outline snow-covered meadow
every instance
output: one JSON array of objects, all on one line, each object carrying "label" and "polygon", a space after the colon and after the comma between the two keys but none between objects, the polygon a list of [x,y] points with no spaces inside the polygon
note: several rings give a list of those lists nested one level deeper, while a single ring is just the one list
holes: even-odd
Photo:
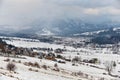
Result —
[{"label": "snow-covered meadow", "polygon": [[[67,51],[65,51],[61,54],[60,55],[64,56],[64,57],[72,59],[72,58],[76,57],[76,56],[81,58],[81,60],[85,60],[85,59],[89,60],[95,58],[97,58],[99,62],[100,63],[95,64],[87,63],[84,62],[78,63],[77,62],[75,66],[71,65],[74,63],[70,62],[67,62],[67,60],[65,64],[58,63],[54,61],[44,59],[40,59],[31,57],[23,56],[21,56],[26,58],[27,59],[14,58],[10,58],[12,62],[12,60],[19,61],[20,59],[21,63],[15,63],[17,67],[16,72],[19,74],[11,73],[8,71],[6,69],[7,62],[3,61],[8,58],[0,56],[0,65],[1,63],[0,67],[4,68],[2,69],[0,69],[0,76],[0,80],[29,80],[27,79],[32,80],[68,80],[118,80],[120,79],[119,74],[120,76],[120,55],[116,54],[105,54],[105,52],[107,52],[111,53],[111,50],[101,49],[96,50],[88,48],[78,48],[76,49],[72,47],[68,46],[66,46]],[[40,42],[37,40],[32,41],[28,39],[29,40],[27,40],[23,38],[16,38],[18,39],[5,40],[7,43],[13,45],[17,47],[32,48],[36,48],[40,47],[47,48],[54,48],[52,49],[62,48],[63,50],[64,46],[64,45],[53,44]],[[117,75],[119,76],[115,77],[108,75],[108,73],[105,69],[104,63],[107,61],[114,61],[116,62],[116,66],[113,70],[112,73],[113,75]],[[46,65],[50,67],[48,70],[43,70],[45,69],[41,68],[40,69],[29,66],[24,66],[26,65],[22,64],[26,62],[32,62],[32,63],[36,62],[40,64],[42,67],[42,65]],[[54,68],[54,64],[57,63],[58,67],[60,70],[60,72],[57,72],[50,69],[53,68]],[[37,70],[36,69],[39,71],[37,72],[27,70],[30,68]],[[83,75],[79,76],[77,74],[77,76],[74,74],[81,72],[82,72]],[[10,75],[14,76],[14,78],[10,77]],[[1,73],[6,73],[6,75],[4,75]]]}]

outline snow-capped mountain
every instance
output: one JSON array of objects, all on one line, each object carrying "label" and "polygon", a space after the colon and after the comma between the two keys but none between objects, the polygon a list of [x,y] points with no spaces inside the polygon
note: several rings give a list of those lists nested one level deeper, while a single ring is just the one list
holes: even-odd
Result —
[{"label": "snow-capped mountain", "polygon": [[[71,36],[75,34],[82,34],[80,33],[91,34],[87,32],[91,32],[95,31],[99,30],[100,31],[96,33],[105,32],[104,31],[104,29],[108,29],[114,27],[120,27],[120,24],[118,23],[109,23],[111,22],[105,23],[89,23],[80,19],[57,19],[59,20],[54,20],[49,22],[41,21],[40,21],[39,25],[32,25],[26,28],[27,29],[18,30],[14,30],[8,29],[9,27],[8,25],[7,29],[6,27],[4,31],[3,28],[0,33],[3,34],[12,35],[16,36],[22,34],[23,36],[23,34],[29,35],[33,34],[31,35],[54,35],[67,36]],[[95,33],[97,32],[93,32]],[[88,33],[85,33],[86,32]]]},{"label": "snow-capped mountain", "polygon": [[87,35],[88,37],[88,35],[93,37],[93,38],[92,42],[95,43],[93,42],[100,44],[110,44],[119,43],[120,41],[120,28],[113,28],[109,29],[100,31],[92,32],[85,34],[83,35]]},{"label": "snow-capped mountain", "polygon": [[113,28],[101,30],[89,32],[82,33],[80,34],[73,34],[77,36],[78,35],[85,35],[88,36],[86,35],[90,36],[91,34],[91,36],[105,34],[103,33],[107,34],[108,33],[109,34],[115,32],[113,33],[117,33],[120,34],[120,27],[116,27],[118,28]]}]

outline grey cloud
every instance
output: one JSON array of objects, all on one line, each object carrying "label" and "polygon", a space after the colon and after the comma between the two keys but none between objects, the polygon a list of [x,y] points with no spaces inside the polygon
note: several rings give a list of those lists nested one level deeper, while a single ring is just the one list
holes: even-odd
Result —
[{"label": "grey cloud", "polygon": [[0,0],[0,7],[2,5],[2,1],[4,0]]},{"label": "grey cloud", "polygon": [[[117,15],[119,17],[116,19],[120,18],[118,14],[116,15],[112,15],[108,12],[105,11],[107,10],[101,9],[100,11],[100,8],[104,8],[109,7],[119,8],[119,4],[120,0],[4,0],[0,0],[0,2],[2,5],[2,7],[0,7],[0,25],[10,25],[14,26],[9,28],[14,28],[15,26],[15,30],[19,29],[27,29],[21,26],[28,26],[34,25],[40,26],[42,24],[46,24],[49,25],[58,19],[69,17],[67,18],[75,18],[84,19],[88,22],[92,20],[92,22],[98,22],[110,20],[115,20]],[[83,11],[87,9],[95,9],[102,12],[98,12],[99,14],[97,15],[91,14],[89,16],[89,12],[93,11],[92,10],[88,11],[88,13],[88,14],[83,13],[85,12]],[[118,12],[120,11],[115,11]],[[95,12],[91,12],[93,13]],[[107,14],[107,18],[106,16]],[[99,21],[98,19],[99,17]],[[45,26],[47,25],[43,25]],[[28,28],[30,27],[26,27]]]},{"label": "grey cloud", "polygon": [[[60,5],[64,5],[68,6],[66,5],[70,6],[74,6],[75,5],[83,7],[89,8],[92,7],[90,8],[100,7],[111,6],[115,6],[117,1],[118,0],[100,0],[102,1],[98,0],[58,0],[60,1],[56,0],[51,0],[50,3],[51,1]],[[47,1],[48,0],[46,0],[46,1]]]}]

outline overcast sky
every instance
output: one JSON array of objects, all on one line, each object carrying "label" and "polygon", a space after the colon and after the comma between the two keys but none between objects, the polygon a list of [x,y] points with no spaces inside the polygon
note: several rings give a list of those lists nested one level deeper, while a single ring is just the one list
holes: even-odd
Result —
[{"label": "overcast sky", "polygon": [[[10,25],[12,26],[8,28],[19,29],[25,29],[29,28],[29,25],[33,25],[38,24],[36,25],[41,24],[38,22],[43,21],[50,22],[54,20],[59,19],[64,17],[69,18],[76,18],[84,20],[88,22],[90,21],[95,22],[108,22],[106,21],[120,22],[120,0],[0,0],[0,25]],[[22,26],[26,25],[25,26],[27,27],[20,27]]]}]

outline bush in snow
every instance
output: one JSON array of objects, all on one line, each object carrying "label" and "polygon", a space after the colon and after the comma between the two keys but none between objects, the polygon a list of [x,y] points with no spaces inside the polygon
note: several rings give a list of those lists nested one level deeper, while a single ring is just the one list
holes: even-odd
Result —
[{"label": "bush in snow", "polygon": [[27,62],[22,63],[26,66],[29,66]]},{"label": "bush in snow", "polygon": [[32,68],[27,69],[30,71],[32,71]]},{"label": "bush in snow", "polygon": [[58,63],[66,64],[66,62],[61,60],[59,60]]},{"label": "bush in snow", "polygon": [[3,61],[8,62],[11,60],[8,58]]},{"label": "bush in snow", "polygon": [[55,63],[54,66],[56,69],[58,67],[57,63]]},{"label": "bush in snow", "polygon": [[39,71],[31,68],[27,69],[30,71],[39,72]]},{"label": "bush in snow", "polygon": [[80,71],[76,73],[78,74],[76,75],[82,76],[82,78],[84,74]]},{"label": "bush in snow", "polygon": [[31,62],[28,62],[28,66],[33,66],[35,65]]},{"label": "bush in snow", "polygon": [[36,72],[40,72],[38,70],[34,70]]},{"label": "bush in snow", "polygon": [[18,63],[21,63],[21,60],[19,60]]},{"label": "bush in snow", "polygon": [[93,59],[89,60],[89,63],[93,63],[94,64],[98,63],[98,59],[96,58],[91,58]]},{"label": "bush in snow", "polygon": [[40,68],[40,67],[39,63],[36,62],[32,65],[35,67]]},{"label": "bush in snow", "polygon": [[17,62],[14,60],[12,60],[12,62]]},{"label": "bush in snow", "polygon": [[72,66],[75,66],[75,63],[73,63]]},{"label": "bush in snow", "polygon": [[47,70],[47,66],[45,65],[43,65],[42,68],[45,68],[43,69]]},{"label": "bush in snow", "polygon": [[10,63],[7,64],[7,70],[11,71],[15,71],[16,67],[16,65],[15,64],[10,62]]},{"label": "bush in snow", "polygon": [[55,63],[54,66],[55,68],[52,70],[57,71],[59,72],[60,70],[58,67],[57,63]]},{"label": "bush in snow", "polygon": [[58,68],[56,68],[52,70],[59,72],[61,70]]},{"label": "bush in snow", "polygon": [[57,55],[56,58],[64,59],[63,58],[63,56],[61,55]]},{"label": "bush in snow", "polygon": [[77,56],[73,58],[72,61],[74,64],[77,63],[81,62],[81,58]]},{"label": "bush in snow", "polygon": [[115,61],[113,63],[113,67],[116,67],[117,65]]}]

